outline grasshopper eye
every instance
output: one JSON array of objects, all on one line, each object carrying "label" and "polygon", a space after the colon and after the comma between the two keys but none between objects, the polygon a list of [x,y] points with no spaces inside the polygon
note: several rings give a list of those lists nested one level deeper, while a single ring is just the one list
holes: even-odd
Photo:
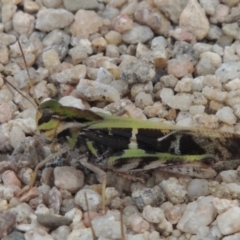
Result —
[{"label": "grasshopper eye", "polygon": [[52,118],[53,113],[52,112],[50,109],[45,109],[40,112],[42,113],[39,113],[38,122],[37,120],[39,126],[40,125],[41,125],[50,121]]}]

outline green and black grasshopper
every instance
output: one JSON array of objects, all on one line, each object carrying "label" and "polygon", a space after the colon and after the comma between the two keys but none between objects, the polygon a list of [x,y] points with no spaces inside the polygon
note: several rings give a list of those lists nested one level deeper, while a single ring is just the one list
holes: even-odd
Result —
[{"label": "green and black grasshopper", "polygon": [[240,150],[239,145],[240,135],[236,134],[207,129],[191,128],[186,128],[148,121],[138,120],[130,118],[93,112],[88,110],[82,110],[71,107],[66,107],[55,101],[51,100],[40,104],[37,119],[38,130],[43,134],[48,141],[61,137],[66,137],[73,148],[83,149],[90,152],[96,159],[95,164],[98,164],[105,169],[110,169],[119,172],[128,172],[144,171],[159,168],[163,170],[176,172],[202,178],[210,178],[215,176],[217,171],[224,169],[235,168],[240,162]]}]

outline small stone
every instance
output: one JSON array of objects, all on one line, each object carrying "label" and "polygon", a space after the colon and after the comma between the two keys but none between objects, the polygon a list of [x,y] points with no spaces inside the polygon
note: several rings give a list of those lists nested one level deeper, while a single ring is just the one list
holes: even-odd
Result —
[{"label": "small stone", "polygon": [[222,30],[224,34],[235,39],[239,39],[240,35],[239,36],[239,31],[240,29],[237,23],[235,21],[234,23],[226,24],[223,26]]},{"label": "small stone", "polygon": [[239,204],[237,200],[230,200],[226,199],[214,198],[213,202],[214,206],[217,210],[218,214],[221,214],[225,212],[229,209],[233,207],[239,207]]},{"label": "small stone", "polygon": [[168,1],[158,0],[154,0],[154,2],[159,10],[163,12],[165,15],[166,16],[171,19],[171,21],[177,24],[179,23],[179,19],[182,12],[185,7],[187,2],[185,1],[180,1],[176,2],[173,0]]},{"label": "small stone", "polygon": [[198,63],[197,64],[195,69],[197,74],[202,76],[210,74],[214,74],[215,72],[219,67],[222,63],[222,59],[221,58],[218,54],[211,52],[205,52],[200,55],[200,59]]},{"label": "small stone", "polygon": [[[115,214],[110,211],[108,211],[106,215],[97,217],[92,220],[92,226],[95,232],[96,236],[103,239],[103,238],[108,239],[121,239],[122,235],[121,230],[121,228],[119,228],[120,220],[119,218],[116,218]],[[123,234],[126,234],[126,226],[123,226]]]},{"label": "small stone", "polygon": [[135,217],[133,217],[131,221],[131,226],[132,230],[136,233],[143,233],[149,230],[150,226],[148,222],[143,219],[141,218],[143,217],[137,216]]},{"label": "small stone", "polygon": [[62,60],[66,57],[68,50],[70,42],[70,36],[64,31],[57,29],[54,30],[50,32],[43,38],[42,43],[45,48],[44,51],[55,50],[58,54],[60,59]]},{"label": "small stone", "polygon": [[120,77],[120,72],[119,67],[115,64],[108,61],[105,61],[102,65],[102,67],[109,71],[110,72],[111,72],[115,79],[119,79]]},{"label": "small stone", "polygon": [[108,71],[105,69],[101,67],[100,67],[97,72],[97,76],[96,81],[101,82],[99,83],[110,84],[113,80],[114,79],[112,74]]},{"label": "small stone", "polygon": [[69,54],[72,58],[72,63],[74,64],[78,64],[85,60],[86,58],[87,60],[88,54],[86,50],[86,49],[81,46],[77,46],[72,48],[71,48],[68,53],[69,53]]},{"label": "small stone", "polygon": [[223,0],[222,2],[231,8],[237,6],[238,2],[237,0],[233,0],[227,1],[228,0]]},{"label": "small stone", "polygon": [[233,107],[238,104],[240,103],[240,90],[234,90],[229,92],[228,91],[228,95],[226,101],[229,106]]},{"label": "small stone", "polygon": [[224,170],[226,171],[222,171],[220,174],[221,177],[223,182],[228,183],[236,183],[240,184],[240,182],[237,170]]},{"label": "small stone", "polygon": [[226,46],[224,49],[223,62],[235,62],[239,61],[239,57],[236,55],[235,54],[235,50],[231,47]]},{"label": "small stone", "polygon": [[151,94],[148,94],[144,92],[139,92],[141,93],[138,93],[135,99],[135,103],[136,107],[138,107],[142,109],[143,109],[148,106],[151,105],[153,105],[153,101],[152,96]]},{"label": "small stone", "polygon": [[218,89],[212,87],[206,86],[205,86],[202,91],[203,96],[208,99],[210,100],[214,100],[220,102],[224,102],[226,100],[227,96],[227,92],[224,92]]},{"label": "small stone", "polygon": [[44,230],[41,228],[35,228],[37,229],[32,229],[28,231],[24,234],[25,240],[35,240],[40,239],[49,240],[53,240],[53,239],[50,234],[49,234]]},{"label": "small stone", "polygon": [[8,170],[6,171],[2,174],[2,178],[4,185],[13,185],[17,186],[21,188],[22,185],[20,181],[17,177],[15,173],[16,172],[10,171],[12,170]]},{"label": "small stone", "polygon": [[160,36],[153,38],[151,44],[151,50],[153,51],[162,49],[166,48],[168,44],[166,39],[164,38],[166,37]]},{"label": "small stone", "polygon": [[155,69],[154,71],[153,66],[144,61],[140,60],[137,60],[132,62],[122,71],[121,76],[121,78],[128,82],[128,84],[139,83],[145,83],[151,81],[155,74]]},{"label": "small stone", "polygon": [[8,3],[3,4],[1,8],[2,8],[2,23],[5,23],[11,20],[14,15],[16,11],[17,7],[16,5],[10,2]]},{"label": "small stone", "polygon": [[148,222],[153,223],[160,223],[162,221],[166,220],[165,218],[164,211],[160,208],[154,207],[150,207],[152,206],[148,205],[144,207],[143,211],[142,215],[143,213],[144,220],[145,218]]},{"label": "small stone", "polygon": [[67,239],[68,236],[71,232],[71,228],[67,226],[63,225],[64,226],[60,226],[55,230],[51,232],[51,235],[54,239],[63,240]]},{"label": "small stone", "polygon": [[88,240],[92,239],[92,230],[89,228],[87,228],[83,229],[83,227],[81,228],[78,227],[78,228],[73,229],[69,235],[66,237],[69,239],[75,239],[79,238],[80,235],[80,238],[86,239],[90,239]]},{"label": "small stone", "polygon": [[108,85],[94,81],[92,81],[85,79],[81,79],[78,85],[77,86],[77,92],[84,98],[88,101],[101,101],[114,102],[119,100],[120,99],[120,95],[116,89]]},{"label": "small stone", "polygon": [[90,0],[86,1],[82,0],[63,0],[64,8],[65,6],[66,10],[74,12],[78,10],[79,9],[97,9],[98,7],[98,1],[96,0]]},{"label": "small stone", "polygon": [[54,183],[56,187],[63,189],[65,189],[73,193],[75,193],[80,189],[82,188],[84,179],[84,175],[83,175],[82,171],[78,170],[77,169],[73,167],[64,166],[62,167],[56,167],[54,170]]},{"label": "small stone", "polygon": [[40,7],[38,3],[30,0],[26,1],[24,3],[24,11],[30,14],[36,13],[39,9]]},{"label": "small stone", "polygon": [[206,13],[206,14],[211,16],[214,15],[216,8],[219,4],[219,1],[218,0],[214,0],[210,2],[206,0],[200,0],[200,3],[201,5],[204,9]]},{"label": "small stone", "polygon": [[133,25],[133,20],[128,16],[130,15],[126,14],[123,13],[121,14],[116,17],[112,19],[112,26],[114,30],[120,33],[127,31],[131,29],[132,29]]},{"label": "small stone", "polygon": [[190,78],[186,78],[188,77],[181,79],[183,80],[178,81],[174,89],[177,92],[191,92],[192,88],[192,80],[194,79]]},{"label": "small stone", "polygon": [[22,233],[15,231],[12,232],[8,235],[2,238],[2,240],[25,240],[24,235]]},{"label": "small stone", "polygon": [[219,89],[221,90],[222,88],[222,84],[220,80],[217,76],[213,75],[207,75],[203,77],[203,83],[206,87],[207,86]]},{"label": "small stone", "polygon": [[174,96],[173,94],[173,90],[169,88],[163,88],[160,92],[160,96],[162,100],[162,102],[170,107],[175,109],[179,109],[182,111],[188,111],[190,107],[192,104],[192,95],[187,93],[179,93]]},{"label": "small stone", "polygon": [[182,12],[180,16],[179,25],[181,28],[185,29],[193,34],[198,40],[202,40],[207,34],[209,30],[209,23],[204,11],[200,5],[197,1],[198,0],[190,0]]},{"label": "small stone", "polygon": [[189,110],[190,114],[194,115],[199,114],[203,114],[205,111],[205,106],[201,105],[194,105],[190,107]]},{"label": "small stone", "polygon": [[42,225],[48,228],[56,228],[60,226],[66,225],[67,226],[71,224],[72,222],[72,220],[66,217],[61,216],[57,216],[48,214],[37,214],[37,221]]},{"label": "small stone", "polygon": [[[109,6],[111,6],[115,8],[119,8],[123,6],[122,5],[126,3],[128,1],[124,0],[121,0],[117,1],[113,0],[109,0],[111,1],[107,1],[109,2]],[[106,2],[104,0],[102,1],[99,2]]]},{"label": "small stone", "polygon": [[60,213],[60,209],[62,201],[62,196],[59,190],[55,187],[54,187],[49,191],[49,195],[48,204],[49,208],[53,209],[53,210],[55,214],[59,214]]},{"label": "small stone", "polygon": [[170,75],[166,75],[160,78],[160,82],[163,83],[164,87],[167,88],[174,88],[176,85],[178,81],[177,77],[176,79],[171,73]]},{"label": "small stone", "polygon": [[198,231],[200,227],[208,226],[209,224],[213,222],[217,214],[216,210],[213,205],[213,198],[212,196],[208,196],[206,197],[199,197],[197,201],[189,203],[187,206],[185,211],[183,215],[179,221],[177,225],[177,228],[183,232],[194,234],[196,234]]},{"label": "small stone", "polygon": [[18,11],[18,12],[14,14],[13,21],[13,26],[14,30],[20,33],[20,34],[24,34],[29,35],[33,32],[35,22],[35,18],[31,15],[27,13],[21,12],[23,11]]},{"label": "small stone", "polygon": [[42,2],[44,5],[45,6],[48,8],[55,8],[59,7],[62,3],[62,0],[42,0]]},{"label": "small stone", "polygon": [[197,57],[201,57],[199,56],[204,52],[208,52],[206,51],[211,52],[213,47],[211,44],[209,44],[200,42],[196,42],[198,43],[194,44],[193,49],[194,50]]},{"label": "small stone", "polygon": [[[209,108],[215,112],[224,106],[223,105],[223,104],[218,102],[214,100],[211,100],[209,104]],[[234,113],[237,117],[236,112],[234,112]]]},{"label": "small stone", "polygon": [[162,181],[160,184],[160,185],[170,202],[175,203],[173,204],[183,203],[186,199],[186,195],[187,193],[183,186],[179,184],[179,182],[174,178],[170,178],[170,179]]},{"label": "small stone", "polygon": [[9,134],[9,142],[14,149],[16,149],[18,147],[22,140],[23,139],[25,138],[25,133],[24,133],[22,128],[16,124],[15,126],[14,124]]},{"label": "small stone", "polygon": [[212,50],[214,52],[221,56],[223,56],[223,48],[217,44],[214,44]]},{"label": "small stone", "polygon": [[192,200],[193,200],[201,196],[205,196],[209,195],[208,185],[208,181],[204,179],[192,179],[187,188],[189,198]]},{"label": "small stone", "polygon": [[1,54],[0,63],[1,63],[5,65],[9,62],[9,51],[6,45],[2,44],[0,46],[0,56]]},{"label": "small stone", "polygon": [[16,42],[16,36],[9,34],[5,34],[7,33],[0,32],[0,40],[2,44],[4,44],[8,45],[12,44]]},{"label": "small stone", "polygon": [[83,212],[78,208],[77,209],[75,204],[74,203],[74,207],[67,212],[65,213],[65,217],[70,218],[68,219],[72,219],[72,224],[71,228],[80,228],[78,227],[82,225]]},{"label": "small stone", "polygon": [[31,187],[30,190],[23,194],[19,199],[20,202],[27,202],[34,198],[38,197],[39,196],[39,192],[37,187]]},{"label": "small stone", "polygon": [[136,24],[134,24],[131,30],[126,31],[122,34],[122,38],[125,43],[131,44],[135,44],[140,43],[138,42],[144,43],[151,39],[153,36],[154,35],[151,29],[147,26],[143,26]]},{"label": "small stone", "polygon": [[240,79],[239,78],[235,78],[237,79],[234,79],[228,82],[225,86],[228,91],[230,91],[240,89]]},{"label": "small stone", "polygon": [[231,194],[231,190],[229,189],[228,185],[224,184],[219,184],[218,182],[214,181],[210,182],[209,183],[209,190],[210,194],[214,196],[214,197],[221,198],[230,199],[232,198]]},{"label": "small stone", "polygon": [[11,120],[13,117],[14,112],[15,112],[12,104],[10,103],[12,102],[7,102],[9,103],[4,103],[0,104],[0,123],[5,123]]},{"label": "small stone", "polygon": [[[90,189],[82,189],[76,193],[75,200],[75,204],[79,205],[84,211],[95,211],[99,210],[101,201],[101,196],[96,192]],[[87,198],[88,204],[88,209],[87,206],[86,199]],[[87,197],[85,199],[85,195]]]},{"label": "small stone", "polygon": [[119,192],[113,187],[108,187],[105,189],[106,203],[106,204],[110,204],[113,200],[119,196]]},{"label": "small stone", "polygon": [[240,231],[240,224],[238,220],[240,216],[240,208],[238,207],[232,207],[217,217],[217,224],[221,233],[224,235],[226,235],[233,234]]},{"label": "small stone", "polygon": [[88,38],[90,34],[92,34],[98,32],[99,28],[102,27],[102,19],[93,11],[80,10],[75,14],[74,19],[74,21],[72,25],[70,30],[73,36],[78,38],[79,39],[84,38]]},{"label": "small stone", "polygon": [[117,46],[121,44],[122,42],[122,36],[119,32],[111,30],[112,31],[110,31],[104,36],[108,44],[116,45]]},{"label": "small stone", "polygon": [[42,8],[44,9],[40,9],[37,14],[36,24],[36,28],[42,31],[49,32],[55,29],[63,28],[69,26],[72,22],[74,17],[72,13],[64,9],[46,9]]},{"label": "small stone", "polygon": [[[182,216],[186,208],[186,204],[178,204],[176,205],[175,205],[166,209],[164,209],[164,211],[167,221],[171,223],[172,224],[177,224],[179,220]],[[161,207],[162,209],[162,206]]]},{"label": "small stone", "polygon": [[[233,106],[234,111],[234,115],[238,117],[239,119],[240,115],[240,104],[237,104]],[[221,107],[222,107],[222,106],[221,105]]]},{"label": "small stone", "polygon": [[162,190],[157,186],[156,186],[152,188],[145,188],[141,190],[137,190],[132,192],[132,199],[139,209],[143,209],[146,205],[151,205],[156,206],[162,204],[165,200],[165,196]]},{"label": "small stone", "polygon": [[127,94],[129,90],[128,85],[124,80],[113,80],[110,84],[110,86],[114,87],[119,93],[121,97],[126,95]]},{"label": "small stone", "polygon": [[160,35],[165,35],[172,29],[170,21],[166,18],[164,14],[162,14],[162,11],[158,11],[150,6],[150,4],[145,1],[143,1],[138,4],[138,8],[137,9],[134,13],[134,19],[139,23],[142,25],[146,25],[150,27],[156,34]]},{"label": "small stone", "polygon": [[218,40],[219,38],[223,33],[222,34],[222,29],[215,25],[210,25],[210,27],[207,37],[209,40]]},{"label": "small stone", "polygon": [[240,78],[240,74],[239,70],[240,66],[240,62],[228,62],[220,65],[220,66],[216,71],[216,76],[219,77],[222,83],[227,83],[227,82],[236,78]]},{"label": "small stone", "polygon": [[236,116],[234,115],[233,110],[229,107],[224,107],[220,109],[219,109],[216,114],[216,115],[220,121],[224,122],[228,124],[235,124],[237,120]]},{"label": "small stone", "polygon": [[16,217],[14,213],[7,211],[0,211],[0,238],[3,239],[3,237],[7,235],[11,232],[15,225],[16,221]]},{"label": "small stone", "polygon": [[191,42],[195,42],[196,40],[195,36],[193,36],[193,34],[189,32],[184,29],[180,28],[176,28],[176,29],[170,31],[169,34],[169,35],[177,40],[182,41]]},{"label": "small stone", "polygon": [[53,80],[58,82],[62,84],[67,84],[67,83],[71,84],[75,84],[79,82],[80,79],[85,78],[87,70],[85,65],[84,65],[78,64],[80,65],[75,65],[75,66],[64,70],[58,73],[52,74],[51,77]]},{"label": "small stone", "polygon": [[193,120],[193,125],[197,127],[207,128],[216,129],[217,129],[219,125],[218,122],[218,117],[217,117],[214,115],[209,115],[205,113],[201,113],[203,114],[198,114],[194,115]]},{"label": "small stone", "polygon": [[107,41],[102,37],[98,37],[98,38],[93,39],[92,44],[93,51],[97,53],[105,51],[107,45]]},{"label": "small stone", "polygon": [[177,78],[180,78],[188,74],[188,73],[192,73],[194,70],[193,64],[192,62],[188,60],[174,59],[170,59],[169,61],[168,59],[167,71],[169,75],[173,74],[172,75]]},{"label": "small stone", "polygon": [[106,52],[105,50],[106,56],[107,56],[111,58],[118,58],[120,56],[119,49],[118,47],[112,44],[108,44],[106,47]]},{"label": "small stone", "polygon": [[77,108],[81,109],[85,109],[86,107],[81,99],[78,99],[72,96],[66,96],[62,97],[59,101],[59,103],[63,105],[64,106],[68,106]]},{"label": "small stone", "polygon": [[152,94],[153,90],[153,86],[151,81],[149,82],[145,83],[147,84],[138,83],[133,85],[131,89],[131,95],[134,99],[140,92],[144,92],[147,93]]},{"label": "small stone", "polygon": [[44,67],[50,71],[56,66],[61,63],[59,58],[58,52],[53,49],[50,49],[50,50],[43,52],[42,57]]},{"label": "small stone", "polygon": [[[36,70],[33,68],[29,68],[29,73],[33,81],[33,83],[36,83],[41,81],[48,76],[48,70],[43,68],[38,68],[40,69]],[[14,75],[14,80],[19,84],[19,88],[21,89],[29,85],[29,80],[28,75],[26,70],[21,70],[23,71],[18,72],[15,74]],[[21,101],[24,101],[22,98]],[[16,102],[16,99],[15,100]],[[32,108],[32,105],[31,106]]]}]

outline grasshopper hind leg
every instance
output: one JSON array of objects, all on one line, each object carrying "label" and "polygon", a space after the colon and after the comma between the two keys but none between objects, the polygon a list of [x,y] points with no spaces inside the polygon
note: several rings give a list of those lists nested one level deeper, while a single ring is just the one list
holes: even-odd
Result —
[{"label": "grasshopper hind leg", "polygon": [[198,164],[191,164],[191,163],[189,164],[180,165],[161,167],[163,168],[159,168],[159,172],[160,171],[171,173],[174,173],[187,176],[199,178],[214,178],[217,174],[217,172],[213,169],[210,167],[203,166]]}]

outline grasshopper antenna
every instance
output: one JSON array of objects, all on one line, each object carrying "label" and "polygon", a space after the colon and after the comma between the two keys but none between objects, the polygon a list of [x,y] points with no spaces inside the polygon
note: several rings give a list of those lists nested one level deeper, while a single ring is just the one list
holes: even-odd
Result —
[{"label": "grasshopper antenna", "polygon": [[16,91],[30,102],[34,107],[35,108],[37,108],[35,102],[34,103],[31,99],[26,96],[19,90],[11,83],[5,78],[3,76],[3,80],[8,84]]},{"label": "grasshopper antenna", "polygon": [[33,86],[33,82],[30,76],[27,65],[26,59],[24,54],[23,51],[22,47],[18,38],[17,41],[21,52],[21,56],[22,55],[25,67],[29,80],[30,85],[33,91],[33,96],[38,105],[40,104],[40,103],[37,97]]}]

